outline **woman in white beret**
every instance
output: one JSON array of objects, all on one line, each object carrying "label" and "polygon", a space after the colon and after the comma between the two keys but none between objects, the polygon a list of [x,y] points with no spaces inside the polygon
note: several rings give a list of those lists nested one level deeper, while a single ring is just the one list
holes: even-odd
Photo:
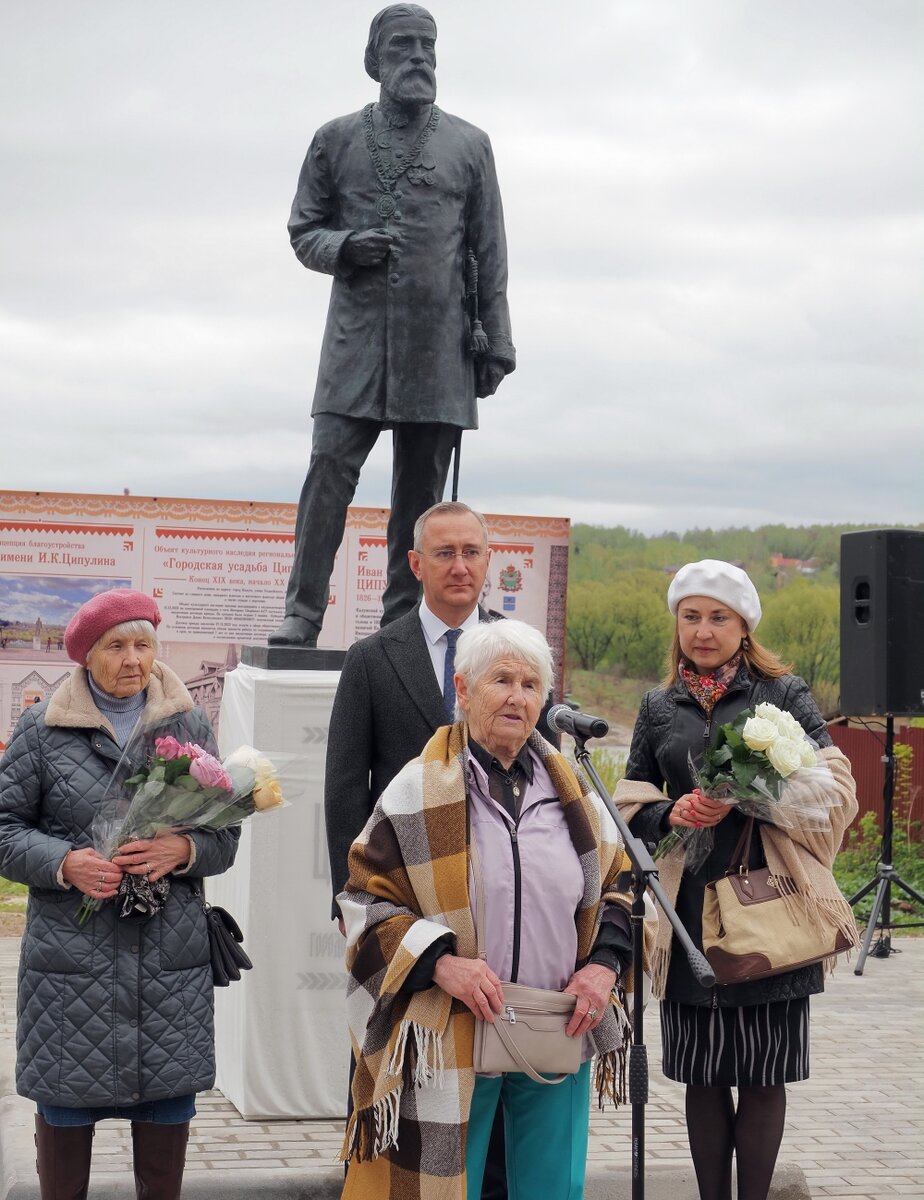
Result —
[{"label": "woman in white beret", "polygon": [[[821,901],[838,912],[849,935],[855,938],[851,914],[829,871],[845,828],[856,813],[855,790],[846,759],[834,747],[807,684],[753,637],[762,613],[757,590],[744,570],[723,561],[705,560],[682,567],[668,587],[668,608],[677,621],[663,684],[643,696],[624,777],[614,797],[636,836],[657,844],[675,829],[712,827],[715,839],[707,860],[692,871],[678,854],[659,861],[661,882],[696,946],[702,948],[701,923],[705,883],[726,873],[747,818],[735,807],[705,798],[695,787],[691,766],[715,740],[718,728],[748,708],[765,701],[793,715],[828,763],[840,794],[840,806],[831,810],[831,830],[808,839],[791,837],[786,830],[756,822],[757,835],[751,839],[749,867],[763,866],[768,843],[783,859],[812,857],[813,877],[820,877]],[[707,989],[696,980],[681,949],[675,949],[671,925],[662,919],[653,964],[653,991],[660,997],[664,1074],[686,1085],[687,1129],[701,1200],[732,1200],[732,1158],[736,1160],[738,1200],[766,1200],[784,1127],[787,1083],[808,1078],[809,996],[823,990],[823,968],[818,964],[761,980]]]}]

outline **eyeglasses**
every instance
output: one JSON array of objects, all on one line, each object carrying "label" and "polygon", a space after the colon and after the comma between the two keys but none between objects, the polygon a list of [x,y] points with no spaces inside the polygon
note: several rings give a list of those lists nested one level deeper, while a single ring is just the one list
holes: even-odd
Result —
[{"label": "eyeglasses", "polygon": [[427,556],[439,564],[448,566],[453,563],[457,557],[461,557],[466,564],[473,564],[485,557],[486,551],[473,547],[467,547],[460,551],[456,551],[446,548],[428,552]]}]

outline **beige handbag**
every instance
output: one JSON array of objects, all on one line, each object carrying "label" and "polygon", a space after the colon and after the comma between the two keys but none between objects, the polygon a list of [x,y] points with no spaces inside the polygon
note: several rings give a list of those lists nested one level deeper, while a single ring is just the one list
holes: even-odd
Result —
[{"label": "beige handbag", "polygon": [[703,950],[719,985],[726,985],[755,980],[783,973],[830,958],[852,948],[835,921],[818,906],[810,918],[804,900],[790,877],[773,874],[768,867],[748,870],[747,864],[754,819],[750,818],[743,831],[726,876],[705,885],[702,922]]},{"label": "beige handbag", "polygon": [[[505,982],[501,984],[503,992],[503,1009],[492,1022],[476,1018],[473,1067],[477,1074],[521,1072],[540,1084],[558,1084],[580,1069],[583,1038],[569,1036],[565,1032],[576,1004],[575,995]],[[475,837],[473,832],[470,839],[470,854],[476,889],[477,920],[476,927],[478,957],[485,959],[484,932],[485,911],[483,883]],[[556,1077],[547,1079],[540,1072],[555,1073]]]}]

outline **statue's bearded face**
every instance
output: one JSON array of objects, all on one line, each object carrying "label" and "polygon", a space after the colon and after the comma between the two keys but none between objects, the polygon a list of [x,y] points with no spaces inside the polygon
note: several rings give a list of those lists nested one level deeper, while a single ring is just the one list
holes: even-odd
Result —
[{"label": "statue's bearded face", "polygon": [[400,17],[389,23],[382,32],[379,42],[378,59],[381,85],[384,92],[400,103],[409,104],[432,103],[436,98],[435,58],[435,28],[429,20],[412,17]]}]

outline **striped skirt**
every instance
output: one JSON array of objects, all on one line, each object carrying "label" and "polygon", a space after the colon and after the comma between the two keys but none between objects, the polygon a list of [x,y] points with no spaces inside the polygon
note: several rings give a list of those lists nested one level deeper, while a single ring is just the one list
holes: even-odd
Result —
[{"label": "striped skirt", "polygon": [[664,1075],[687,1085],[727,1087],[776,1085],[807,1079],[809,1074],[809,997],[799,999],[737,1007],[715,1008],[690,1005],[664,1000],[660,1006]]}]

